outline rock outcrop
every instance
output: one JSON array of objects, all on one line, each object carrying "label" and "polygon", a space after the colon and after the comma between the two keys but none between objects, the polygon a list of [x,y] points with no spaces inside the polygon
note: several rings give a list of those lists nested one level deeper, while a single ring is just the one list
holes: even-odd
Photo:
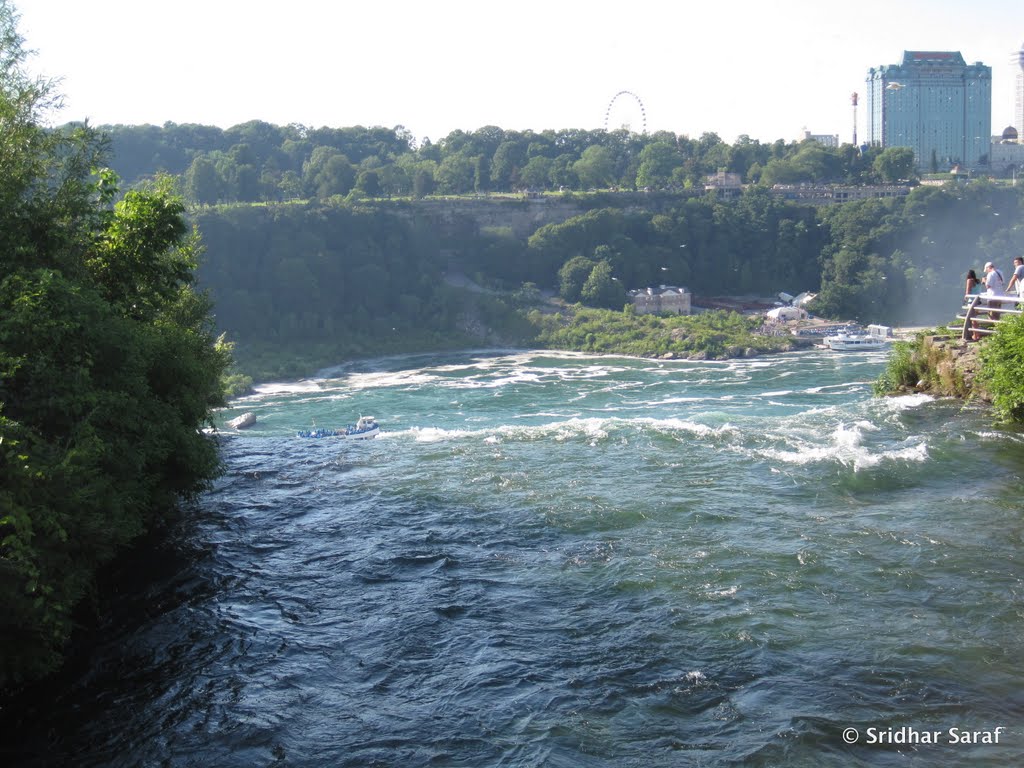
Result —
[{"label": "rock outcrop", "polygon": [[934,335],[924,335],[914,344],[911,354],[911,363],[921,374],[915,385],[902,387],[903,391],[926,392],[930,394],[980,400],[990,403],[991,397],[984,387],[979,377],[981,367],[980,352],[985,342],[971,342],[956,338]]},{"label": "rock outcrop", "polygon": [[226,422],[226,425],[231,428],[241,430],[249,427],[256,423],[257,419],[256,415],[251,412],[246,412],[239,416]]}]

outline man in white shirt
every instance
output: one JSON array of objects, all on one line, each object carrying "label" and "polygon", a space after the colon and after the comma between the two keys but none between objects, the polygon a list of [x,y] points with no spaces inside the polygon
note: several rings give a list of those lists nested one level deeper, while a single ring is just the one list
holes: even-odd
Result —
[{"label": "man in white shirt", "polygon": [[[1005,282],[1003,277],[1001,271],[996,268],[992,262],[987,262],[984,267],[985,277],[984,281],[987,289],[985,295],[992,297],[1005,296]],[[997,310],[1002,307],[1002,302],[993,301],[988,304],[993,308],[987,315],[993,320],[999,320],[1000,314]]]},{"label": "man in white shirt", "polygon": [[995,296],[1001,296],[1005,294],[1005,282],[1001,271],[996,268],[992,262],[987,262],[984,267],[985,277],[984,281],[986,286],[988,295]]},{"label": "man in white shirt", "polygon": [[1017,294],[1020,298],[1024,298],[1024,256],[1018,256],[1013,258],[1014,266],[1014,271],[1005,289],[1008,294],[1015,289]]}]

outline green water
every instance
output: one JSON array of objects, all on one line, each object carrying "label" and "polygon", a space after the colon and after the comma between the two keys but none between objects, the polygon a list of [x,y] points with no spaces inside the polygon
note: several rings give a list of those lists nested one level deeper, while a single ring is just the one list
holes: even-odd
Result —
[{"label": "green water", "polygon": [[[983,410],[921,396],[874,399],[869,386],[884,367],[885,354],[811,351],[743,361],[678,362],[546,353],[492,353],[394,358],[327,371],[314,380],[266,386],[222,415],[257,414],[255,428],[221,436],[228,473],[192,512],[163,585],[164,607],[124,625],[102,654],[119,672],[82,677],[64,695],[61,726],[80,764],[254,765],[679,766],[1017,765],[1024,762],[1021,480],[1024,444],[1018,432],[995,429]],[[350,423],[360,415],[375,415],[384,432],[372,441],[301,440],[296,430]],[[951,728],[977,731],[1000,743],[964,744]]]}]

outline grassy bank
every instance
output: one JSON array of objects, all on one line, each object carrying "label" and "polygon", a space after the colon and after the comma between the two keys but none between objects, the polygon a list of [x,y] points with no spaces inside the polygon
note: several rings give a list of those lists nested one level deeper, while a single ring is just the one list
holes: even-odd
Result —
[{"label": "grassy bank", "polygon": [[765,336],[754,333],[761,325],[761,318],[732,312],[717,311],[687,316],[636,315],[629,308],[624,312],[586,308],[576,305],[556,314],[543,314],[535,310],[528,315],[531,322],[537,329],[537,347],[647,357],[690,359],[723,359],[754,356],[766,353],[787,351],[801,347],[801,342],[793,336]]}]

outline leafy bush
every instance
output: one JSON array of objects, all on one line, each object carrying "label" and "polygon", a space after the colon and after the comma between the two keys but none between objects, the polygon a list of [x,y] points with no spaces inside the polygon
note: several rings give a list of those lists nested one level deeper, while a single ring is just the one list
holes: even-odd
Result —
[{"label": "leafy bush", "polygon": [[760,324],[760,318],[751,318],[732,312],[717,311],[691,316],[656,316],[587,308],[575,304],[562,316],[543,315],[538,312],[531,313],[529,318],[536,329],[538,345],[551,348],[648,357],[670,354],[681,357],[728,358],[751,350],[755,353],[791,349],[793,342],[792,338],[759,336],[753,332]]},{"label": "leafy bush", "polygon": [[1000,325],[998,332],[987,339],[981,353],[982,365],[980,377],[992,398],[993,405],[999,417],[1004,420],[1017,423],[1024,422],[1024,316],[1012,316]]},{"label": "leafy bush", "polygon": [[909,342],[895,342],[885,370],[876,380],[873,385],[873,390],[876,395],[884,395],[896,393],[904,388],[913,387],[921,380],[926,373],[920,361],[920,357],[915,354],[915,347]]}]

